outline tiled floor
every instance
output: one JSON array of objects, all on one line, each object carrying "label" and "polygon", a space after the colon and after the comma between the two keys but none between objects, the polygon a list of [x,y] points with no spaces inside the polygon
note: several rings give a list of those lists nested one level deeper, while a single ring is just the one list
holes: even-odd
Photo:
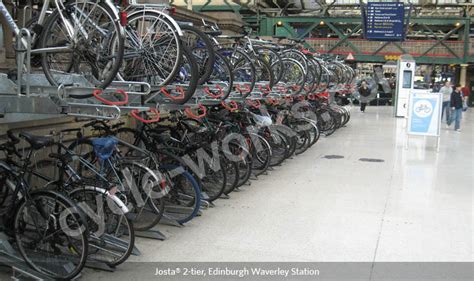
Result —
[{"label": "tiled floor", "polygon": [[[216,206],[183,227],[159,226],[160,230],[169,237],[163,242],[139,238],[136,244],[142,252],[142,256],[132,256],[131,261],[349,261],[365,262],[398,261],[474,261],[473,244],[473,180],[474,114],[473,110],[464,115],[461,134],[447,129],[443,124],[440,152],[436,153],[435,140],[422,137],[411,137],[409,149],[405,149],[405,120],[392,117],[392,107],[369,107],[364,115],[354,110],[350,123],[330,137],[322,138],[319,143],[304,154],[288,161],[240,192],[232,194],[230,199],[217,201]],[[123,264],[114,275],[87,270],[84,277],[104,280],[121,276],[119,272],[139,276],[140,272],[129,264]],[[359,161],[360,158],[373,158],[385,160],[377,163]],[[343,159],[324,159],[323,155],[343,155]]]},{"label": "tiled floor", "polygon": [[[216,201],[216,207],[205,211],[203,215],[182,228],[163,226],[159,227],[169,237],[167,241],[161,242],[140,239],[137,244],[144,254],[139,257],[132,257],[134,261],[385,261],[473,261],[473,144],[474,113],[469,112],[464,116],[462,133],[458,133],[443,127],[439,154],[435,148],[436,140],[422,137],[410,137],[409,148],[405,149],[404,120],[393,118],[391,107],[370,107],[365,114],[354,111],[349,125],[327,138],[322,138],[318,144],[306,153],[288,161],[271,173],[254,182],[242,192],[231,195],[231,199]],[[360,162],[359,158],[373,158],[385,160],[377,163]],[[326,159],[321,157],[332,154],[343,155],[343,159]]]}]

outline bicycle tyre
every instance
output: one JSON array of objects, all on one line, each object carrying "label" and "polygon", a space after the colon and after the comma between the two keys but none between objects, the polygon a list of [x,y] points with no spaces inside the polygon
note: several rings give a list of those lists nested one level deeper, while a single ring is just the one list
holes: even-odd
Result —
[{"label": "bicycle tyre", "polygon": [[[102,39],[105,39],[105,45],[94,49],[85,49],[87,45],[85,42],[77,43],[73,44],[75,49],[67,59],[60,59],[60,64],[64,63],[64,69],[58,70],[67,74],[75,73],[80,74],[88,73],[84,76],[93,86],[104,89],[115,79],[123,60],[124,50],[124,34],[119,22],[114,13],[109,6],[102,2],[98,3],[85,0],[77,0],[68,2],[65,6],[69,13],[73,14],[74,9],[78,9],[81,7],[78,3],[86,5],[89,3],[94,7],[98,7],[103,13],[102,21],[105,17],[110,22],[109,28],[114,28]],[[55,10],[48,18],[45,24],[39,43],[39,48],[48,48],[48,40],[54,38],[56,27],[61,29],[61,25],[56,25],[57,23],[62,24],[58,10]],[[45,75],[50,84],[56,86],[64,83],[60,76],[55,78],[55,71],[49,61],[50,55],[56,52],[44,52],[41,56],[41,64]],[[103,34],[103,32],[92,33],[84,30],[88,37],[97,34]],[[89,94],[74,98],[87,98],[92,97],[92,94]],[[97,45],[97,38],[92,42],[87,42],[91,45]],[[73,28],[80,30],[84,29],[84,26],[79,27],[75,26]],[[84,17],[80,13],[76,17],[80,19]],[[102,23],[101,25],[102,30],[106,30]],[[93,12],[86,11],[89,15]],[[86,71],[87,67],[91,71]],[[112,53],[103,53],[109,51]],[[81,13],[85,12],[77,10]],[[63,40],[71,40],[67,38]],[[93,28],[96,25],[92,24]],[[55,43],[53,46],[57,47]]]},{"label": "bicycle tyre", "polygon": [[[22,200],[19,204],[14,217],[14,224],[16,244],[21,255],[26,263],[35,270],[51,277],[55,279],[68,280],[72,279],[80,273],[85,265],[87,258],[89,245],[88,228],[84,214],[75,203],[63,195],[58,192],[41,190],[29,193],[29,200]],[[54,239],[49,243],[55,244],[59,244],[67,242],[71,243],[70,239],[81,242],[83,246],[81,250],[75,245],[68,244],[67,248],[72,254],[76,253],[77,258],[73,259],[66,264],[69,266],[60,266],[64,270],[69,270],[69,272],[54,273],[51,268],[53,265],[52,260],[49,259],[46,253],[40,253],[33,251],[30,256],[22,241],[25,237],[22,227],[26,228],[26,223],[21,221],[21,218],[28,213],[31,217],[35,213],[33,210],[27,211],[29,205],[38,208],[46,199],[50,199],[64,206],[64,210],[68,210],[67,219],[68,227],[72,234],[65,237],[74,236],[76,238],[70,238],[65,241],[61,239]],[[71,229],[71,222],[77,220],[80,226],[78,229]],[[35,226],[38,226],[42,220],[38,217],[35,219]],[[59,259],[66,260],[66,255],[60,255],[56,253]],[[47,229],[54,226],[49,224],[49,220],[53,214],[48,216]],[[55,205],[55,211],[59,210],[57,205]],[[38,216],[43,216],[45,211],[43,208],[43,214]],[[23,213],[24,209],[27,213]],[[55,248],[59,251],[61,249]],[[64,229],[61,230],[65,233]],[[45,268],[47,265],[49,268]]]},{"label": "bicycle tyre", "polygon": [[[181,40],[185,41],[183,37],[186,37],[186,33],[191,33],[198,37],[197,42],[183,42],[183,45],[187,46],[189,50],[193,53],[198,65],[199,69],[199,78],[198,85],[201,85],[206,82],[209,78],[212,72],[215,61],[215,53],[212,41],[210,39],[207,34],[206,34],[199,29],[193,26],[186,24],[180,25],[180,27],[184,34]],[[207,56],[202,58],[202,61],[197,58],[199,58],[196,54],[197,50],[202,50],[204,49]]]},{"label": "bicycle tyre", "polygon": [[[124,55],[126,68],[122,68],[121,75],[123,79],[131,81],[143,81],[149,83],[154,88],[160,87],[169,84],[176,76],[181,65],[183,54],[182,43],[178,33],[174,26],[162,12],[149,9],[130,13],[127,18],[128,25],[125,27],[126,37],[126,46],[130,51],[126,49]],[[136,73],[130,74],[122,73],[125,71],[135,71],[142,66],[149,69],[137,74]],[[132,29],[146,28],[145,36],[140,33],[136,35],[136,30]],[[133,54],[138,50],[144,51],[145,55],[141,55]],[[147,37],[141,42],[133,42],[140,40],[140,37]],[[134,21],[138,26],[134,28]],[[140,76],[147,79],[139,79]],[[164,46],[167,42],[168,46]]]}]

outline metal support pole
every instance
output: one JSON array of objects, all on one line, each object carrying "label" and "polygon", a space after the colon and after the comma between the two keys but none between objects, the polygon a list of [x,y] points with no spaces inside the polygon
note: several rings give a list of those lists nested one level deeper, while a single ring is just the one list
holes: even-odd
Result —
[{"label": "metal support pole", "polygon": [[467,70],[468,64],[461,64],[460,67],[461,67],[460,72],[460,78],[459,82],[461,85],[462,87],[467,86]]}]

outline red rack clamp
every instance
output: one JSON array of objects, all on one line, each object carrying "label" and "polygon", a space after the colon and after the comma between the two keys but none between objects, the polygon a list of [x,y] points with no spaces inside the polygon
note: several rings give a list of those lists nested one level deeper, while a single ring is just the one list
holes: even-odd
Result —
[{"label": "red rack clamp", "polygon": [[251,90],[250,85],[246,84],[243,84],[244,88],[245,87],[244,89],[240,87],[242,85],[238,84],[237,83],[236,88],[238,92],[239,90],[240,94],[246,93],[250,93]]},{"label": "red rack clamp", "polygon": [[308,55],[314,55],[315,53],[310,51],[310,50],[302,48],[301,51],[303,54]]},{"label": "red rack clamp", "polygon": [[111,101],[104,98],[99,95],[102,95],[104,93],[103,90],[99,89],[97,89],[93,91],[93,96],[98,100],[104,104],[107,105],[115,105],[117,106],[122,105],[126,105],[128,102],[128,94],[124,91],[120,89],[116,90],[115,94],[120,94],[123,98],[123,100],[119,101]]},{"label": "red rack clamp", "polygon": [[256,109],[260,108],[262,104],[261,104],[260,100],[245,100],[246,104]]},{"label": "red rack clamp", "polygon": [[[184,111],[188,117],[198,119],[200,119],[206,116],[207,114],[207,108],[201,104],[199,104],[197,109],[198,113],[199,114],[195,114],[192,110],[191,107],[187,107]],[[201,111],[201,113],[198,112]]]},{"label": "red rack clamp", "polygon": [[225,95],[224,91],[220,85],[216,85],[216,87],[218,90],[218,94],[213,94],[215,93],[211,92],[208,86],[204,87],[204,90],[206,94],[213,98],[219,98]]},{"label": "red rack clamp", "polygon": [[174,96],[167,91],[166,87],[162,87],[160,91],[167,97],[173,100],[177,100],[184,99],[185,95],[184,89],[180,86],[178,86],[177,85],[176,90],[179,94],[178,96]]},{"label": "red rack clamp", "polygon": [[293,96],[285,96],[284,98],[283,96],[284,100],[285,100],[289,102],[293,102],[294,100]]},{"label": "red rack clamp", "polygon": [[132,117],[133,117],[139,121],[146,124],[151,123],[159,122],[160,118],[160,112],[155,108],[150,108],[145,112],[149,112],[156,115],[153,119],[145,119],[140,116],[139,115],[140,112],[143,112],[136,109],[132,110],[131,111],[130,113]]},{"label": "red rack clamp", "polygon": [[267,102],[271,104],[272,105],[278,105],[280,104],[279,100],[272,98],[267,98]]},{"label": "red rack clamp", "polygon": [[305,101],[305,99],[306,99],[304,95],[300,95],[295,98],[299,101]]},{"label": "red rack clamp", "polygon": [[316,95],[319,97],[321,97],[328,98],[329,96],[329,92],[325,91],[326,92],[322,92]]},{"label": "red rack clamp", "polygon": [[262,85],[258,85],[259,89],[263,94],[264,96],[268,95],[271,91],[270,87],[267,83],[264,88],[263,86],[262,88]]},{"label": "red rack clamp", "polygon": [[224,102],[226,101],[221,101],[221,104],[223,107],[231,112],[234,112],[239,109],[239,107],[237,103],[238,102],[236,102],[232,100],[228,103]]}]

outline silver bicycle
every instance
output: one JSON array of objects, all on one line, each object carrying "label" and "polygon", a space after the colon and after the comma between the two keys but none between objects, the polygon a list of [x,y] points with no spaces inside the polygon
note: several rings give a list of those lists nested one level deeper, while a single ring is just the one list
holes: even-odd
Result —
[{"label": "silver bicycle", "polygon": [[64,1],[60,0],[44,0],[43,5],[38,15],[32,18],[27,25],[29,28],[19,28],[1,0],[0,1],[0,12],[5,18],[8,25],[17,38],[17,53],[18,79],[21,84],[21,75],[24,71],[30,73],[30,55],[37,62],[36,66],[41,66],[48,81],[53,85],[57,86],[65,83],[67,76],[71,74],[80,74],[96,87],[105,88],[113,81],[121,65],[124,49],[124,30],[119,19],[119,12],[111,0],[101,0],[97,1],[81,0]]}]

